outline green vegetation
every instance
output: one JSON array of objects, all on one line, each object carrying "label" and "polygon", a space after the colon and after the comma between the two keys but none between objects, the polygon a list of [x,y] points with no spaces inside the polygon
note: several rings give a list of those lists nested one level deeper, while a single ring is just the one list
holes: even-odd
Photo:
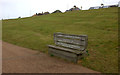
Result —
[{"label": "green vegetation", "polygon": [[83,34],[88,35],[88,45],[87,49],[89,53],[89,55],[88,57],[83,59],[79,64],[81,64],[84,66],[92,69],[98,71],[105,73],[114,73],[118,72],[118,8],[109,8],[105,9],[93,10],[80,11],[76,11],[64,13],[58,13],[40,16],[36,16],[27,18],[16,19],[6,20],[3,21],[3,40],[10,43],[20,46],[28,48],[35,50],[41,51],[47,53],[48,47],[47,49],[47,45],[55,43],[53,41],[53,33],[57,32],[61,32],[69,34],[76,34],[81,35]]}]

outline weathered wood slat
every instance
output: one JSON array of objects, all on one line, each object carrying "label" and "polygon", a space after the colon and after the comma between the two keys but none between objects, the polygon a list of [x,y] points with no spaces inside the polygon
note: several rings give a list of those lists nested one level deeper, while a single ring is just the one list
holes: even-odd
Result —
[{"label": "weathered wood slat", "polygon": [[58,49],[63,51],[72,53],[77,54],[82,54],[83,52],[84,51],[74,50],[70,49],[57,46],[52,45],[48,45],[49,49],[50,48]]},{"label": "weathered wood slat", "polygon": [[57,45],[69,48],[79,50],[84,50],[84,47],[76,45],[69,44],[60,42],[56,42],[56,46]]},{"label": "weathered wood slat", "polygon": [[56,37],[68,38],[75,39],[85,40],[85,36],[79,36],[67,35],[56,34]]},{"label": "weathered wood slat", "polygon": [[60,46],[72,49],[82,50],[86,50],[85,49],[87,46],[87,36],[85,35],[73,35],[60,33],[56,33],[55,32],[54,37],[55,44]]},{"label": "weathered wood slat", "polygon": [[88,36],[86,35],[77,35],[69,34],[59,33],[55,33],[54,35],[55,37],[59,37],[68,38],[75,39],[86,40],[84,39]]},{"label": "weathered wood slat", "polygon": [[78,40],[74,39],[72,39],[60,38],[56,37],[56,41],[54,42],[61,42],[73,44],[78,45],[83,45],[84,46],[85,45],[85,41]]}]

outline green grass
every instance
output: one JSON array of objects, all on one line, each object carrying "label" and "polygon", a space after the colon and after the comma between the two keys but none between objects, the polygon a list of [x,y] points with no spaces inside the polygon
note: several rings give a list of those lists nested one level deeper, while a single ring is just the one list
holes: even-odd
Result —
[{"label": "green grass", "polygon": [[69,34],[88,35],[88,45],[87,50],[89,51],[89,55],[87,58],[83,59],[81,63],[78,64],[80,64],[91,69],[102,72],[103,73],[114,73],[118,72],[118,13],[118,8],[109,8],[107,9],[92,10],[80,11],[76,11],[64,13],[59,13],[47,15],[40,16],[36,16],[27,18],[16,19],[6,20],[3,21],[3,40],[10,43],[20,46],[28,48],[35,50],[41,51],[47,53],[48,47],[47,49],[47,45],[52,44],[54,44],[53,39],[53,33],[57,32],[61,32]]}]

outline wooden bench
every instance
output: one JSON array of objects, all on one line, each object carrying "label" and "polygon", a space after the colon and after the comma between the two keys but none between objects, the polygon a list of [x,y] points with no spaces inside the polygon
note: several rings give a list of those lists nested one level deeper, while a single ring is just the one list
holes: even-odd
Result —
[{"label": "wooden bench", "polygon": [[87,53],[86,51],[88,38],[87,35],[75,35],[67,34],[59,33],[55,33],[54,36],[54,41],[56,46],[52,45],[48,45],[49,49],[48,47],[48,52],[51,56],[52,55],[56,56],[61,57],[70,61],[77,63],[77,61],[83,57],[84,57],[88,54]]}]

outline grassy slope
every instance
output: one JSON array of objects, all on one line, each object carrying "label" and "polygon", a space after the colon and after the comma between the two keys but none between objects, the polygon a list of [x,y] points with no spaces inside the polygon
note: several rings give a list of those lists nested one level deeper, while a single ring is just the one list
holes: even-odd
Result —
[{"label": "grassy slope", "polygon": [[95,70],[106,73],[115,72],[119,71],[118,70],[118,27],[118,18],[117,11],[118,13],[118,8],[111,8],[107,9],[92,10],[84,11],[80,11],[68,12],[63,14],[61,13],[57,14],[53,14],[41,16],[37,16],[28,18],[17,19],[9,20],[4,20],[3,23],[3,40],[17,45],[36,50],[37,50],[48,53],[47,52],[47,45],[49,44],[53,44],[53,33],[58,32],[60,32],[72,34],[80,34],[78,35],[84,34],[88,35],[88,47],[89,53],[90,55],[85,59],[83,59],[81,63],[78,63],[83,65],[94,70]]}]

